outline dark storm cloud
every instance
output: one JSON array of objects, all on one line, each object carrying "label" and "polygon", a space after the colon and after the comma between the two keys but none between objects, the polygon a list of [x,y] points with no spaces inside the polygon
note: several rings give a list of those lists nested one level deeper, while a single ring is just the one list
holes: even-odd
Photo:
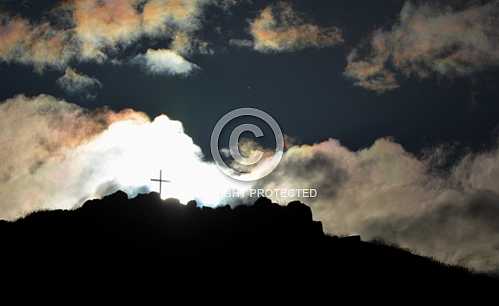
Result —
[{"label": "dark storm cloud", "polygon": [[346,68],[345,75],[355,81],[356,85],[378,92],[385,92],[399,87],[396,77],[397,72],[409,77],[427,78],[436,75],[444,76],[450,78],[469,75],[482,70],[499,65],[499,1],[493,1],[483,5],[472,5],[464,9],[456,10],[436,4],[428,3],[417,5],[409,1],[404,5],[397,23],[389,30],[378,29],[371,34],[367,50],[360,48],[354,49],[348,57],[348,64]]}]

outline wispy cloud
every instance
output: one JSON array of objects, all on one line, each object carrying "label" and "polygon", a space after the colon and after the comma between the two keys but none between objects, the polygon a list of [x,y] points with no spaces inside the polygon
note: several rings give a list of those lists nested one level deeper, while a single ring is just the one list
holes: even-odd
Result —
[{"label": "wispy cloud", "polygon": [[96,90],[100,89],[102,86],[101,82],[98,79],[90,77],[79,72],[71,68],[67,68],[64,75],[57,80],[57,84],[64,90],[68,93],[74,95],[83,95],[87,99],[94,99],[96,96]]},{"label": "wispy cloud", "polygon": [[250,33],[253,39],[252,43],[247,40],[231,40],[231,44],[239,46],[251,46],[256,50],[262,52],[280,52],[293,51],[311,47],[319,48],[333,46],[343,42],[341,30],[335,27],[322,27],[306,21],[304,17],[297,13],[289,3],[285,2],[281,2],[273,6],[269,6],[262,10],[257,18],[250,23]]},{"label": "wispy cloud", "polygon": [[388,91],[399,87],[396,77],[397,73],[410,77],[428,78],[434,75],[438,75],[450,78],[469,75],[473,73],[499,65],[499,20],[496,16],[499,12],[499,1],[493,1],[483,5],[472,5],[464,9],[456,10],[436,4],[428,4],[417,5],[407,1],[400,14],[399,21],[389,30],[378,29],[372,33],[367,50],[360,48],[353,50],[349,57],[345,75],[355,81],[358,86],[379,92]]}]

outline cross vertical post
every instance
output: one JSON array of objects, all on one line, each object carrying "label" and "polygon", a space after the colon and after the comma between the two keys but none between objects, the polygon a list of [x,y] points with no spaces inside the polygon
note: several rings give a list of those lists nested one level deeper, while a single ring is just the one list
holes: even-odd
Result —
[{"label": "cross vertical post", "polygon": [[162,170],[160,170],[160,174],[159,179],[151,179],[151,181],[155,182],[159,182],[159,191],[160,197],[161,199],[162,191],[162,185],[163,183],[167,183],[171,182],[167,180],[163,180],[162,175]]}]

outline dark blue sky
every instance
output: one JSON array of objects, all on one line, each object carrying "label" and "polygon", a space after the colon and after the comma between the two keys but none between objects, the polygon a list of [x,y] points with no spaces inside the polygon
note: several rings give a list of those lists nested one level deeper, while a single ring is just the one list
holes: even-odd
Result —
[{"label": "dark blue sky", "polygon": [[[205,13],[206,24],[198,35],[209,42],[215,53],[211,55],[195,54],[188,59],[202,68],[188,77],[156,76],[145,73],[141,68],[127,64],[117,65],[108,64],[76,63],[72,66],[84,73],[100,80],[103,86],[95,100],[89,101],[83,97],[69,96],[56,86],[56,81],[64,72],[49,69],[42,74],[35,73],[31,67],[1,63],[0,99],[5,99],[21,93],[29,95],[50,94],[89,108],[107,106],[116,110],[129,107],[145,112],[152,116],[163,113],[183,122],[187,131],[207,154],[211,131],[217,120],[228,111],[240,107],[255,107],[267,111],[280,123],[285,134],[295,137],[304,143],[314,143],[330,138],[336,138],[353,150],[369,146],[379,137],[391,136],[409,150],[416,153],[423,149],[444,143],[457,143],[461,146],[479,150],[495,145],[498,133],[499,103],[499,92],[496,88],[499,73],[493,70],[457,79],[430,78],[423,80],[401,78],[401,87],[395,91],[379,94],[357,87],[343,75],[347,54],[375,28],[392,24],[397,17],[404,1],[365,1],[355,0],[343,1],[316,0],[312,1],[294,1],[296,9],[322,26],[339,26],[344,32],[345,44],[331,48],[311,49],[287,53],[265,54],[248,49],[231,46],[227,43],[230,38],[247,38],[248,20],[254,18],[269,1],[255,1],[238,6],[229,14],[215,8]],[[47,1],[27,1],[25,6],[6,0],[5,8],[33,18],[40,15],[40,11],[51,6]],[[126,58],[127,54],[153,47],[167,46],[169,41],[143,41],[120,52],[119,57]]]}]

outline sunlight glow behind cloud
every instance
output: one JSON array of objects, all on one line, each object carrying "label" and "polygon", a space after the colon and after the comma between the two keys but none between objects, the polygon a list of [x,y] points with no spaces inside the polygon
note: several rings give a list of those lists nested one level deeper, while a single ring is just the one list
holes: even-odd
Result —
[{"label": "sunlight glow behind cloud", "polygon": [[[149,123],[138,123],[131,121],[117,122],[94,141],[82,149],[91,151],[93,150],[110,152],[114,157],[103,165],[103,175],[107,175],[106,180],[113,180],[119,185],[132,190],[141,186],[145,186],[150,190],[157,190],[157,185],[149,180],[157,175],[159,169],[163,169],[165,176],[171,183],[166,184],[163,194],[163,198],[175,197],[185,204],[188,200],[196,199],[207,205],[213,205],[220,202],[224,193],[223,189],[237,188],[237,184],[226,177],[212,164],[202,160],[203,156],[199,147],[193,143],[191,138],[186,135],[180,122],[171,120],[165,115],[161,115]],[[89,152],[81,152],[86,155]]]},{"label": "sunlight glow behind cloud", "polygon": [[[360,233],[364,239],[380,238],[445,262],[467,266],[484,271],[497,269],[499,262],[496,247],[499,243],[498,228],[496,217],[499,213],[499,189],[495,183],[499,180],[499,150],[466,155],[444,174],[435,174],[430,160],[421,159],[404,150],[402,146],[388,139],[380,139],[369,148],[354,152],[343,146],[337,140],[329,140],[319,144],[289,147],[277,169],[266,177],[250,186],[226,177],[214,163],[203,160],[202,151],[184,131],[182,123],[162,115],[151,121],[145,114],[128,109],[117,113],[106,109],[90,111],[50,96],[41,95],[33,98],[19,96],[0,103],[0,143],[7,144],[0,152],[0,197],[4,200],[0,207],[0,219],[14,220],[37,210],[58,209],[74,209],[89,199],[102,197],[121,189],[130,196],[158,190],[157,184],[149,180],[157,177],[159,170],[163,170],[164,178],[172,182],[165,185],[163,198],[178,198],[182,203],[195,199],[205,205],[244,203],[246,199],[225,198],[226,193],[235,191],[242,195],[251,188],[283,189],[314,188],[318,190],[318,198],[303,200],[311,205],[315,217],[323,222],[327,231],[334,234]],[[274,198],[283,204],[295,199]],[[436,149],[437,160],[443,158]]]},{"label": "sunlight glow behind cloud", "polygon": [[143,113],[127,110],[117,113],[105,109],[92,112],[49,96],[42,95],[34,98],[19,96],[0,104],[0,141],[10,145],[0,152],[0,195],[5,201],[0,208],[0,219],[16,219],[36,210],[47,209],[70,209],[79,206],[88,199],[101,197],[121,189],[133,196],[142,192],[157,191],[158,186],[151,181],[161,169],[170,183],[166,185],[163,197],[175,197],[184,202],[195,199],[206,205],[219,204],[227,190],[239,190],[245,186],[232,181],[218,170],[214,164],[204,161],[201,150],[184,131],[182,124],[163,115],[152,121]]}]

